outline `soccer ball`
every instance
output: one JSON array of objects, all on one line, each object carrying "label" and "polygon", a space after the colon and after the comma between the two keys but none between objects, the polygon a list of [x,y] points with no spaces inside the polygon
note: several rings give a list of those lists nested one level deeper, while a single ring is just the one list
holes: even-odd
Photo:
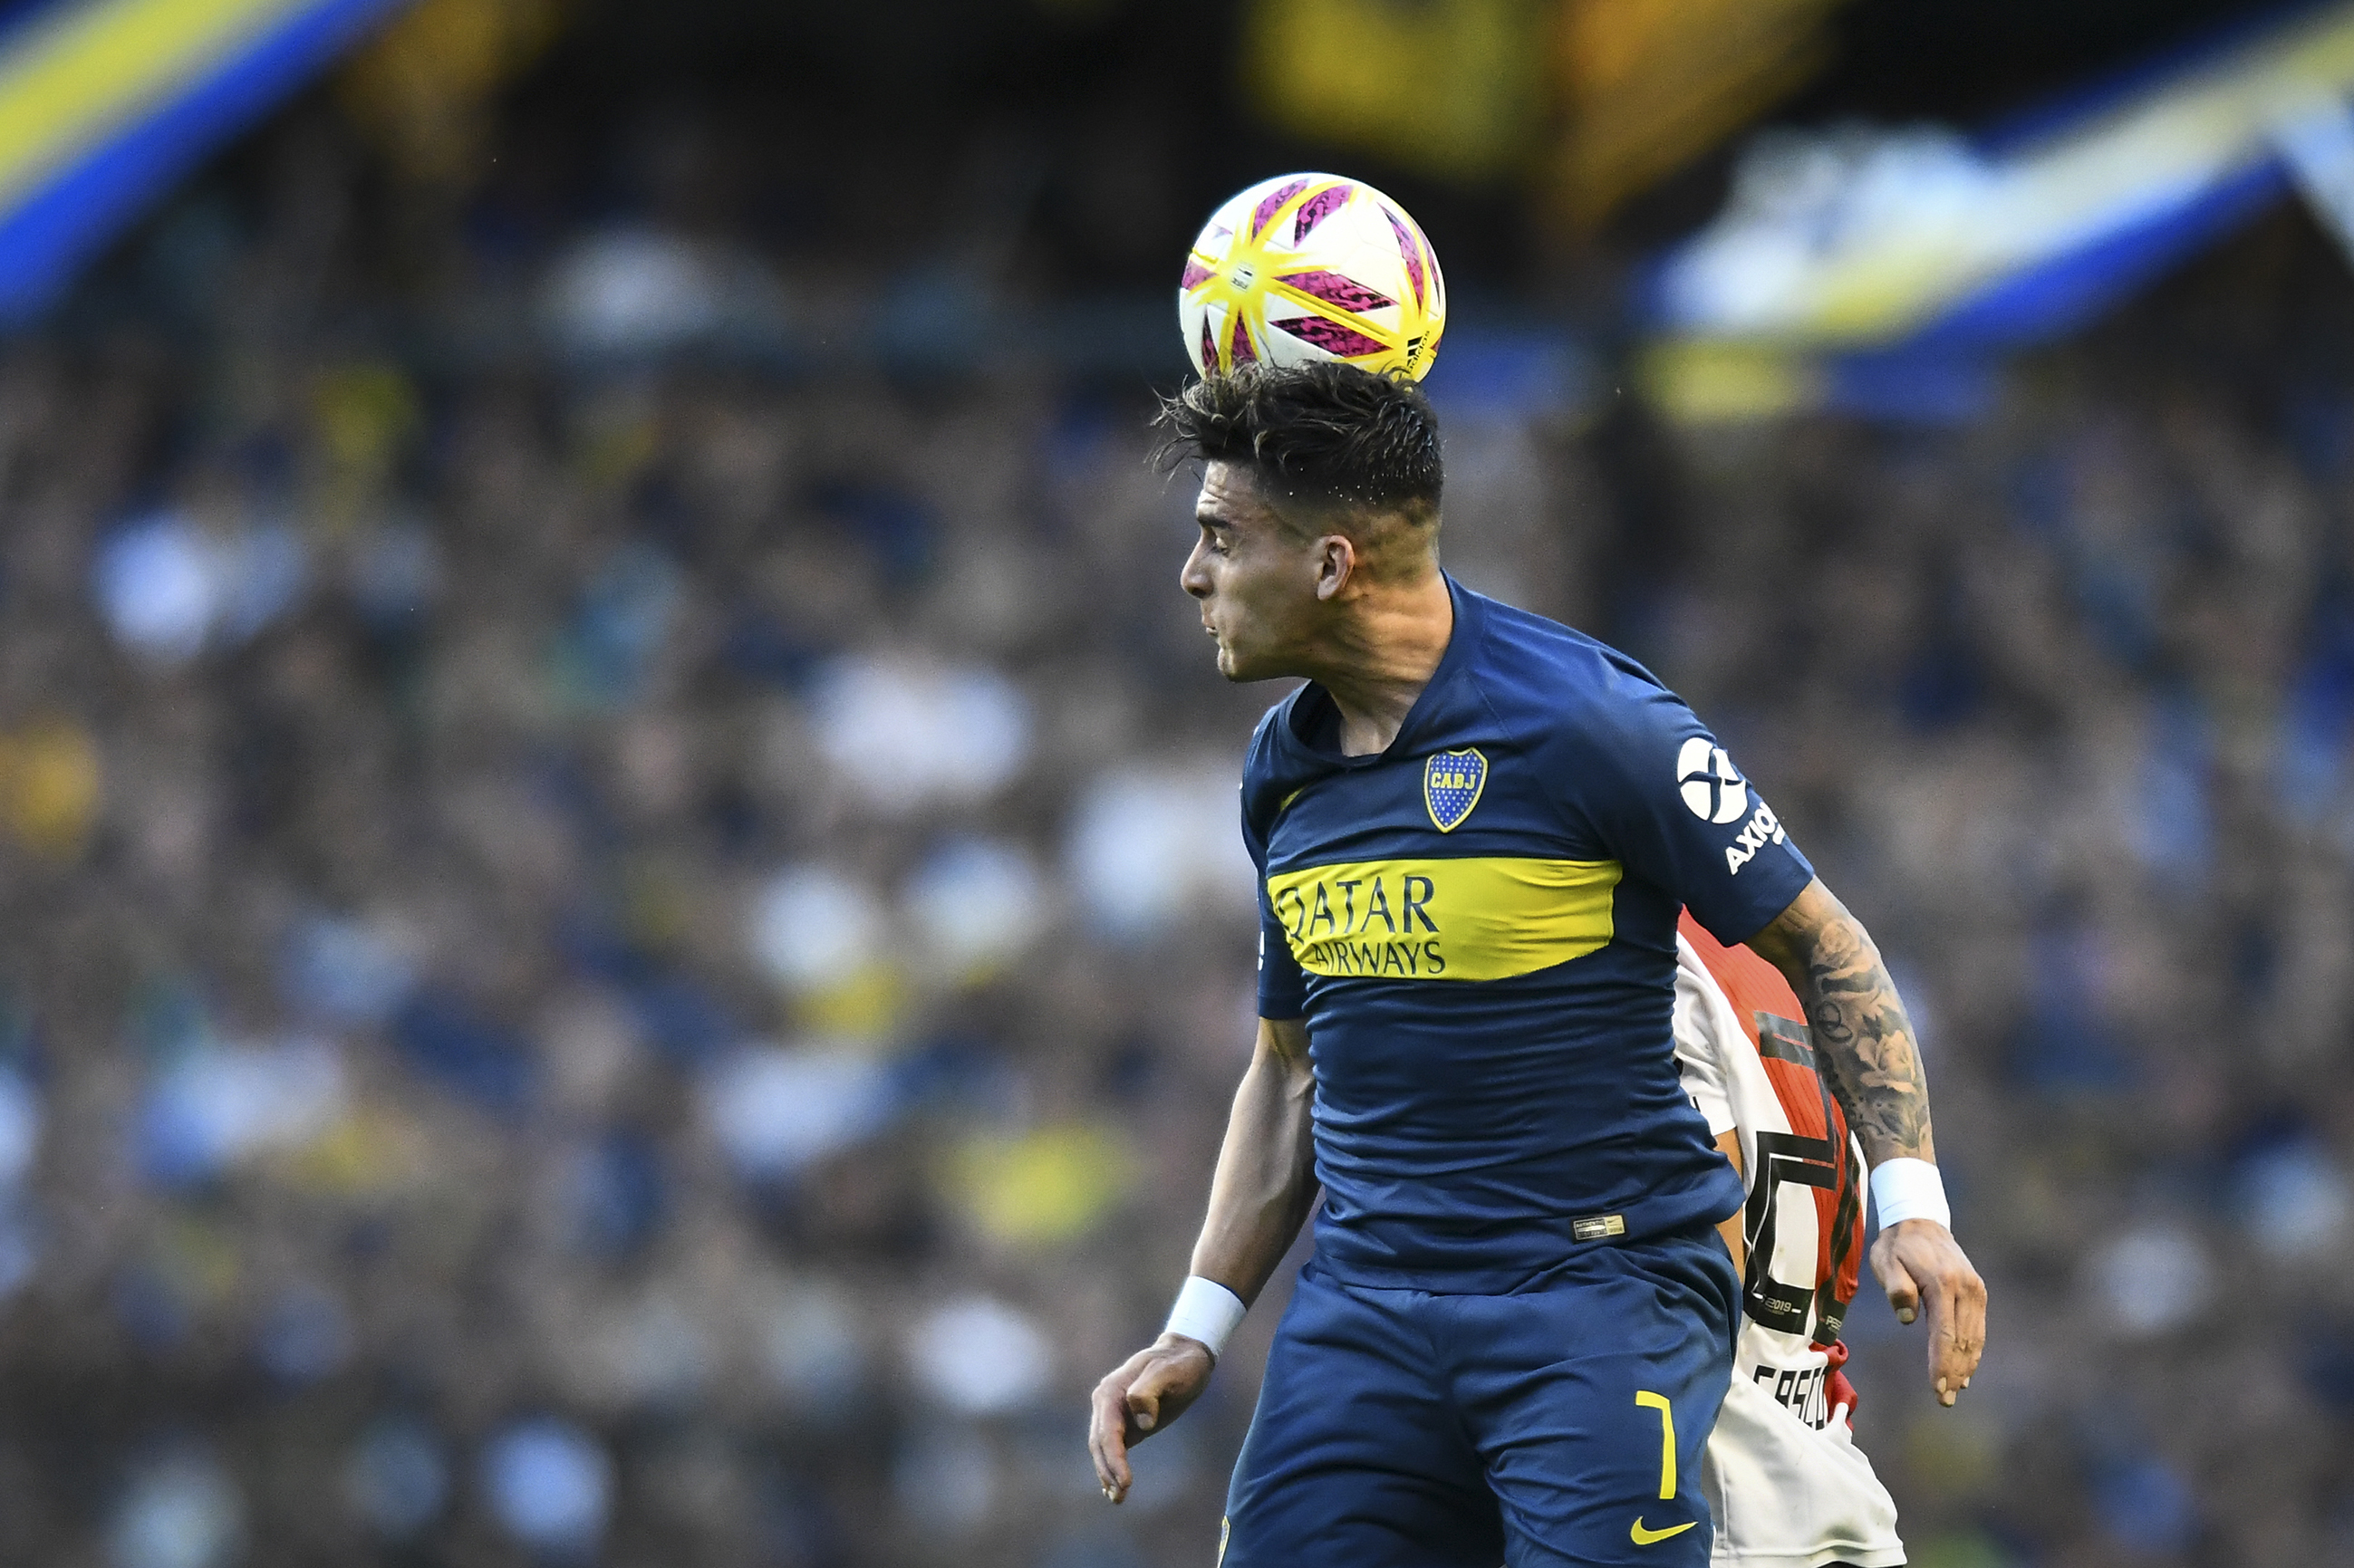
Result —
[{"label": "soccer ball", "polygon": [[1445,321],[1446,291],[1435,253],[1417,225],[1397,204],[1369,185],[1325,174],[1294,174],[1259,183],[1225,201],[1192,245],[1181,282],[1178,311],[1186,345],[1197,371],[1206,376],[1254,362],[1288,364],[1336,359],[1379,374],[1398,369],[1419,380],[1432,366]]}]

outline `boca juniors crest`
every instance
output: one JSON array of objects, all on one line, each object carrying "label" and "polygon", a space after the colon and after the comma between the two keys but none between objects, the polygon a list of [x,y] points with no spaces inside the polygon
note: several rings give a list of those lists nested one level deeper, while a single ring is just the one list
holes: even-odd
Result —
[{"label": "boca juniors crest", "polygon": [[1442,833],[1450,832],[1467,819],[1480,797],[1488,773],[1488,761],[1477,748],[1436,753],[1426,760],[1424,781],[1426,804],[1432,821]]}]

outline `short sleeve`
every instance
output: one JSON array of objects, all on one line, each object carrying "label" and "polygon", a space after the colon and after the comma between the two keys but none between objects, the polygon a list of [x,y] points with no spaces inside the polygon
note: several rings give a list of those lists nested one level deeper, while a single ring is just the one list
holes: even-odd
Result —
[{"label": "short sleeve", "polygon": [[1267,900],[1262,878],[1260,892],[1261,910],[1258,966],[1258,1017],[1285,1022],[1304,1016],[1306,977],[1291,951],[1286,932]]},{"label": "short sleeve", "polygon": [[1621,670],[1564,772],[1572,798],[1620,863],[1691,909],[1702,927],[1728,947],[1744,942],[1789,906],[1815,874],[1773,811],[1741,773],[1726,751],[1679,698],[1650,682]]},{"label": "short sleeve", "polygon": [[1267,889],[1267,837],[1253,823],[1246,802],[1242,816],[1242,834],[1254,867],[1259,921],[1257,1016],[1281,1022],[1301,1018],[1305,1012],[1306,978],[1291,950],[1286,930],[1276,915]]},{"label": "short sleeve", "polygon": [[1705,976],[1688,958],[1679,965],[1672,1017],[1674,1049],[1682,1088],[1708,1122],[1712,1138],[1737,1127],[1727,1080],[1723,1029],[1739,1027]]}]

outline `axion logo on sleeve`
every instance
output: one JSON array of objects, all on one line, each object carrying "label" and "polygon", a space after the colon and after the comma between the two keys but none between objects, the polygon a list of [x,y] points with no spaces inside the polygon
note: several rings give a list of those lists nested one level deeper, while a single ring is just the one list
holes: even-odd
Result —
[{"label": "axion logo on sleeve", "polygon": [[1678,791],[1690,810],[1696,816],[1717,824],[1728,824],[1738,820],[1746,810],[1748,796],[1747,785],[1723,748],[1713,745],[1706,736],[1694,736],[1684,741],[1677,758]]}]

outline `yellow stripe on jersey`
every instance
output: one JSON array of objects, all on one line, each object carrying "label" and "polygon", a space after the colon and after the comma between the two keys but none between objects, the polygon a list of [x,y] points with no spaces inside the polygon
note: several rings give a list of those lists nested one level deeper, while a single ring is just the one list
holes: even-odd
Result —
[{"label": "yellow stripe on jersey", "polygon": [[1522,976],[1593,953],[1612,939],[1614,889],[1624,874],[1619,863],[1494,857],[1444,860],[1394,860],[1322,865],[1268,876],[1268,893],[1299,967],[1319,976],[1479,981]]}]

